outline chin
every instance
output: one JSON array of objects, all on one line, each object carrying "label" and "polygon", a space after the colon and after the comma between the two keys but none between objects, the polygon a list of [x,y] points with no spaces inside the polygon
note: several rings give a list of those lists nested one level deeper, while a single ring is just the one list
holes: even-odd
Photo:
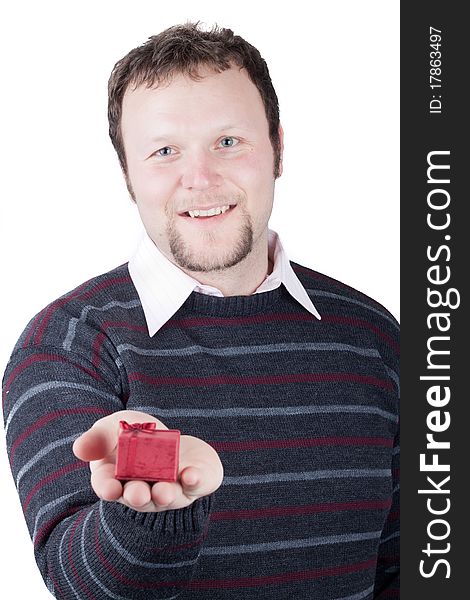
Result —
[{"label": "chin", "polygon": [[201,236],[198,241],[187,241],[174,229],[169,237],[170,249],[175,262],[182,268],[194,272],[220,272],[236,265],[246,258],[253,248],[253,230],[250,223],[246,223],[234,232],[233,240],[227,239],[228,235],[219,241],[213,234]]},{"label": "chin", "polygon": [[245,259],[247,254],[240,255],[232,252],[222,255],[220,252],[207,254],[190,253],[183,255],[173,255],[176,263],[182,268],[195,273],[200,272],[220,272],[230,268],[238,264]]}]

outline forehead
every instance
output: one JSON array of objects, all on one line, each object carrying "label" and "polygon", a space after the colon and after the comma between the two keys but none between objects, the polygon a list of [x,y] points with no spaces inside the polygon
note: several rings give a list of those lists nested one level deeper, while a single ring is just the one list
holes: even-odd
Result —
[{"label": "forehead", "polygon": [[122,127],[123,135],[129,134],[137,128],[157,128],[161,125],[169,126],[177,130],[189,126],[198,127],[234,125],[249,128],[263,128],[267,130],[267,121],[261,96],[244,69],[233,67],[219,73],[207,69],[200,72],[201,78],[194,81],[187,76],[180,74],[174,75],[169,82],[149,89],[143,85],[136,88],[129,86],[124,95],[122,109]]}]

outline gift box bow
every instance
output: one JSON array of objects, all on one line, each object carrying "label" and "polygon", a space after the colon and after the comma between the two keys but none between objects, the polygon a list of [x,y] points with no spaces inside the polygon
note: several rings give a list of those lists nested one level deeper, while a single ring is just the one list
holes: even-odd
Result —
[{"label": "gift box bow", "polygon": [[120,425],[122,430],[127,431],[139,430],[150,431],[154,431],[156,428],[156,422],[138,423],[129,423],[125,421],[120,421]]}]

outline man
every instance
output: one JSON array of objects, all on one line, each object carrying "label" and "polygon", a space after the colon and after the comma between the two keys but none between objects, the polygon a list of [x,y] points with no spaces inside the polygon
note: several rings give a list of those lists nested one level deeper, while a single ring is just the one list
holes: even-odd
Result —
[{"label": "man", "polygon": [[[129,192],[140,213],[147,234],[130,262],[91,280],[49,305],[31,321],[18,341],[4,376],[4,412],[10,461],[42,575],[56,598],[309,598],[353,600],[398,596],[398,462],[397,324],[379,304],[336,281],[288,261],[277,235],[268,229],[276,178],[282,174],[283,136],[276,97],[266,64],[255,48],[227,29],[201,30],[196,24],[169,28],[117,62],[109,82],[110,135],[117,152]],[[118,481],[114,476],[117,436],[121,419],[132,423],[149,421],[182,431],[178,482]]]}]

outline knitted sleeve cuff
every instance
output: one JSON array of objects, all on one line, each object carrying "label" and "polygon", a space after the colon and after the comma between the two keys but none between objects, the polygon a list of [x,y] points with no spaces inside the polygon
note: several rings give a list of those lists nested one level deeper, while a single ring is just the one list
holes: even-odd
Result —
[{"label": "knitted sleeve cuff", "polygon": [[108,522],[116,527],[132,527],[141,534],[150,536],[173,543],[176,540],[187,540],[200,535],[207,525],[212,503],[212,496],[205,496],[195,501],[190,505],[184,508],[159,512],[141,512],[128,507],[120,503],[101,501],[103,504],[102,508],[107,516]]}]

